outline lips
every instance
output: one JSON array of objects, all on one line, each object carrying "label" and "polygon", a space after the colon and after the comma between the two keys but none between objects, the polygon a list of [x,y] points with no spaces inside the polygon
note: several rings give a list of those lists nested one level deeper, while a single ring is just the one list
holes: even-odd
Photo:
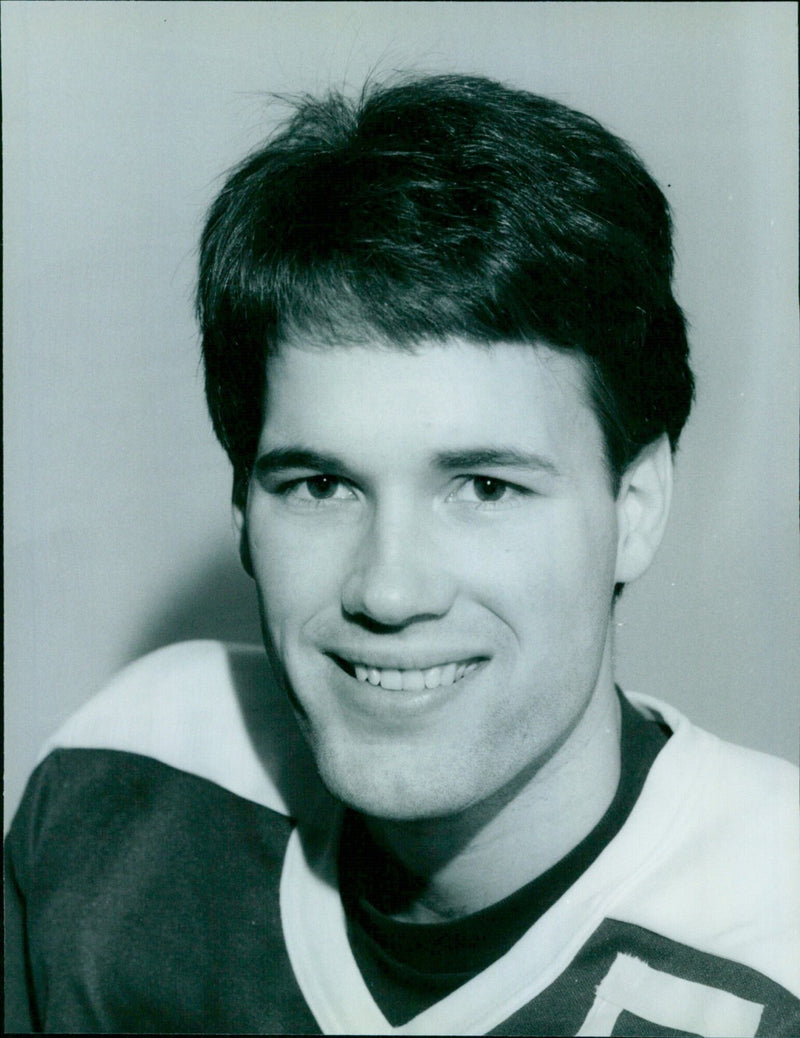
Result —
[{"label": "lips", "polygon": [[482,657],[456,661],[446,662],[422,669],[414,668],[393,668],[379,667],[370,662],[351,661],[333,654],[332,659],[344,670],[360,682],[382,687],[387,690],[417,692],[450,686],[478,668],[483,661]]}]

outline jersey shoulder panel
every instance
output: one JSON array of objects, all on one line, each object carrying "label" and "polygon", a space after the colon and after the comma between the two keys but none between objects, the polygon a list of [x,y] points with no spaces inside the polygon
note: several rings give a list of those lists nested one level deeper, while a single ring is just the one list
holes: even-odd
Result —
[{"label": "jersey shoulder panel", "polygon": [[318,777],[314,763],[284,694],[276,683],[262,647],[193,640],[161,648],[127,666],[62,726],[43,748],[40,760],[57,748],[120,750],[148,757],[210,781],[235,794],[294,818],[310,818],[330,808],[330,799]]},{"label": "jersey shoulder panel", "polygon": [[798,770],[787,762],[755,750],[734,745],[696,727],[666,705],[641,697],[631,697],[634,702],[663,716],[675,733],[656,761],[623,835],[628,855],[633,858],[636,845],[657,831],[660,845],[637,882],[616,907],[615,916],[701,950],[752,967],[798,996],[800,992],[800,813],[798,809]]}]

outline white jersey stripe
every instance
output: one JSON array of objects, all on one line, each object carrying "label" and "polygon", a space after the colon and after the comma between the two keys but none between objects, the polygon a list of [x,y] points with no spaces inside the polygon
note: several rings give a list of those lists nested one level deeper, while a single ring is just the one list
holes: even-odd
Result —
[{"label": "white jersey stripe", "polygon": [[764,1006],[743,999],[729,992],[663,972],[630,955],[619,953],[597,990],[597,996],[577,1036],[610,1036],[620,1013],[627,1011],[654,1024],[711,1038],[752,1038],[756,1035]]}]

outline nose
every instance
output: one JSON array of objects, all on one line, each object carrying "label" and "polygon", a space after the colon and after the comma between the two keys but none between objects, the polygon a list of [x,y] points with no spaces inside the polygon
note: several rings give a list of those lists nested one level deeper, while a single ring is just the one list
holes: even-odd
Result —
[{"label": "nose", "polygon": [[342,608],[348,616],[382,627],[402,628],[416,621],[436,618],[448,613],[455,596],[455,582],[448,572],[428,530],[410,508],[376,509],[367,528],[355,548],[350,568],[342,587]]}]

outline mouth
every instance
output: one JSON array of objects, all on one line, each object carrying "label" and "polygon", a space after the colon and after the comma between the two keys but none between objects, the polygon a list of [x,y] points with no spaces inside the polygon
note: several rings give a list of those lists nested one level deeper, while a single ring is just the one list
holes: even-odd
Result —
[{"label": "mouth", "polygon": [[351,661],[331,653],[330,658],[349,675],[362,683],[367,683],[392,691],[420,692],[453,685],[477,669],[486,661],[484,657],[479,657],[458,661],[445,662],[423,669],[380,668],[367,661]]}]

